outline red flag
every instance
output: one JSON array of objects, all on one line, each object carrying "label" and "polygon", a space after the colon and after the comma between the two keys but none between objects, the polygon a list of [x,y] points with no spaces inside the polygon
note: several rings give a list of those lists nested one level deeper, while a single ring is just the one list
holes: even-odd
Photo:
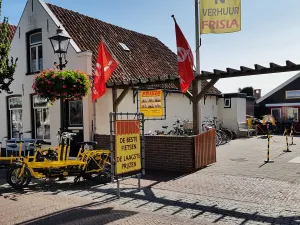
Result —
[{"label": "red flag", "polygon": [[106,48],[105,44],[101,41],[99,46],[97,62],[95,70],[94,83],[94,85],[92,95],[92,99],[93,101],[105,94],[106,90],[106,82],[108,81],[112,74],[115,70],[117,68],[118,64],[113,58]]},{"label": "red flag", "polygon": [[174,18],[175,24],[176,37],[177,47],[177,52],[178,68],[178,72],[180,76],[180,82],[181,92],[183,93],[187,92],[188,88],[189,88],[190,84],[194,78],[193,70],[194,60],[193,56],[192,51],[186,39],[177,23],[175,19]]}]

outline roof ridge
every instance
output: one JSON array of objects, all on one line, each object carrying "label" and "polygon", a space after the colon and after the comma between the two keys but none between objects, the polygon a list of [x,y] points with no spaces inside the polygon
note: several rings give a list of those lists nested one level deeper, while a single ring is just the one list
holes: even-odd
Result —
[{"label": "roof ridge", "polygon": [[120,26],[107,22],[104,21],[97,18],[86,15],[79,12],[77,12],[73,10],[61,7],[62,6],[58,6],[54,4],[48,3],[45,4],[48,6],[50,6],[59,8],[64,10],[71,11],[73,13],[80,14],[78,15],[84,16],[91,19],[97,20],[108,25],[123,29],[137,34],[149,37],[158,39],[159,40],[157,37],[149,35],[142,33],[126,28]]}]

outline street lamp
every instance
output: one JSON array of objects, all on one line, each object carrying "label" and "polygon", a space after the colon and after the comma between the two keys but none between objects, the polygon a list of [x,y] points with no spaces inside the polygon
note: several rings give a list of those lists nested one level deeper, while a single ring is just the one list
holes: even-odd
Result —
[{"label": "street lamp", "polygon": [[[61,70],[65,67],[68,62],[66,59],[66,56],[70,41],[71,38],[63,34],[62,33],[62,29],[59,27],[58,26],[57,33],[57,34],[49,38],[55,54],[57,54],[59,58],[59,64],[58,66],[56,62],[54,62],[54,65]],[[66,123],[65,118],[66,114],[65,109],[65,104],[64,99],[61,95],[61,122],[62,130],[65,131],[66,127]],[[63,55],[65,59],[65,63],[62,62],[62,61]]]},{"label": "street lamp", "polygon": [[[58,26],[57,33],[57,34],[49,38],[53,49],[55,54],[57,54],[59,58],[59,65],[57,65],[56,61],[54,64],[55,66],[60,68],[61,71],[64,67],[65,67],[68,62],[65,56],[66,56],[70,41],[71,38],[63,34],[62,33],[63,30],[59,27]],[[62,63],[62,59],[63,55],[65,59],[65,63]]]}]

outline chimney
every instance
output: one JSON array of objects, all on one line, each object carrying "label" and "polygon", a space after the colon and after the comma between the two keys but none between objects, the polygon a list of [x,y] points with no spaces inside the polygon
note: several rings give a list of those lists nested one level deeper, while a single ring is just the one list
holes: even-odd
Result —
[{"label": "chimney", "polygon": [[256,101],[257,100],[260,98],[261,98],[261,89],[254,89],[254,91],[253,95]]}]

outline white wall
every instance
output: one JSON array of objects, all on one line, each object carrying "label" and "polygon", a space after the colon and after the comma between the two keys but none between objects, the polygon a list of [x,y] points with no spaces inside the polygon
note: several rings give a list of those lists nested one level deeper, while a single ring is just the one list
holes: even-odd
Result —
[{"label": "white wall", "polygon": [[[166,120],[147,120],[145,123],[145,133],[149,131],[162,130],[162,126],[168,126],[168,130],[172,129],[174,124],[177,119],[181,120],[192,120],[192,105],[187,97],[182,94],[178,93],[168,93],[166,100]],[[97,128],[96,133],[103,134],[109,134],[110,130],[109,119],[109,113],[113,111],[112,100],[112,90],[108,88],[106,94],[97,100],[96,107],[96,120]],[[218,109],[216,105],[216,96],[208,96],[205,102],[205,106],[202,99],[200,108],[201,112],[202,121],[206,117],[218,116]],[[118,112],[122,112],[124,113],[129,112],[133,113],[137,112],[137,106],[136,99],[133,103],[133,92],[134,91],[130,90],[120,104],[118,108]],[[118,90],[118,96],[122,91],[123,90]]]},{"label": "white wall", "polygon": [[[53,63],[58,61],[57,55],[54,54],[51,44],[48,38],[56,34],[56,30],[59,23],[56,19],[51,18],[45,9],[45,4],[39,0],[27,1],[25,9],[19,22],[18,27],[11,44],[11,56],[19,58],[15,74],[15,79],[11,86],[12,94],[22,94],[23,102],[23,131],[31,130],[31,117],[30,98],[30,94],[34,93],[32,86],[34,75],[25,75],[27,71],[26,33],[29,31],[40,28],[42,29],[43,55],[43,68],[53,68]],[[77,46],[73,44],[69,46],[68,55],[67,54],[68,63],[66,69],[79,69],[85,72],[91,73],[91,54],[83,56],[77,54]],[[51,142],[57,145],[56,134],[60,126],[60,106],[58,100],[50,109],[51,137]],[[0,106],[2,109],[2,113],[0,119],[1,124],[7,124],[6,105],[6,98],[7,94],[2,93],[0,99]],[[0,138],[7,135],[8,131],[6,126],[3,126],[0,132]],[[91,110],[89,107],[85,107],[85,113],[91,115]],[[86,100],[85,98],[84,102],[84,106],[87,106]],[[88,122],[88,130],[90,126]],[[48,30],[47,27],[47,22],[48,24]],[[20,30],[20,36],[19,33],[19,28]]]},{"label": "white wall", "polygon": [[246,98],[240,98],[235,97],[231,98],[231,108],[224,108],[224,98],[220,98],[218,101],[218,104],[219,116],[224,122],[223,126],[231,130],[236,131],[238,130],[238,126],[237,123],[240,122],[246,122]]}]

